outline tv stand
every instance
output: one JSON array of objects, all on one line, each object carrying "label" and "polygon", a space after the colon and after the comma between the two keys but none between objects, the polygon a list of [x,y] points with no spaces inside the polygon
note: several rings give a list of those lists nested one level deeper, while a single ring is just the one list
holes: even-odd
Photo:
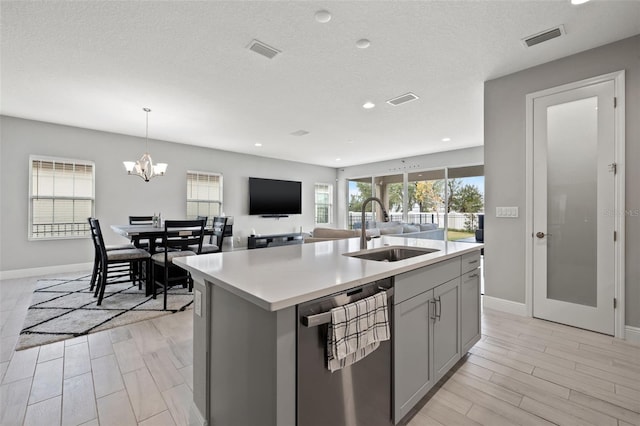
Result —
[{"label": "tv stand", "polygon": [[286,234],[260,235],[259,236],[253,235],[248,237],[248,249],[254,249],[288,245],[299,244],[303,244],[303,234],[299,233],[290,233]]}]

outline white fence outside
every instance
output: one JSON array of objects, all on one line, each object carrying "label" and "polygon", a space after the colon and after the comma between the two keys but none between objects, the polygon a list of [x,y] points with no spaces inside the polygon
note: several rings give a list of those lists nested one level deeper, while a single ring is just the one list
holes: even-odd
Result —
[{"label": "white fence outside", "polygon": [[[473,229],[477,229],[478,225],[478,214],[483,214],[483,212],[475,213],[462,213],[452,212],[447,215],[448,229],[457,229],[462,230],[466,228],[466,223],[472,215],[473,218]],[[427,213],[423,212],[408,212],[408,223],[437,223],[439,228],[444,228],[444,213],[439,213],[431,212]],[[349,212],[348,221],[348,225],[349,229],[360,229],[361,216],[361,212]],[[391,221],[402,222],[402,213],[395,212],[389,215]],[[364,215],[367,222],[373,221],[373,214],[369,212]]]}]

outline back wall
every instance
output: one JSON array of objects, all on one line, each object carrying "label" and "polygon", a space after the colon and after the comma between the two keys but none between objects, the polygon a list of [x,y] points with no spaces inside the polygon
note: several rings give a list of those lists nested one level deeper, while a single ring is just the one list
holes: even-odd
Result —
[{"label": "back wall", "polygon": [[[311,231],[314,226],[314,183],[335,183],[337,169],[155,140],[149,140],[149,151],[155,161],[168,163],[167,175],[145,182],[137,177],[126,175],[122,160],[137,160],[143,154],[145,145],[143,138],[4,116],[0,117],[0,273],[3,278],[28,274],[28,269],[55,267],[93,262],[93,248],[90,238],[40,241],[27,241],[28,211],[29,154],[42,155],[72,159],[94,160],[96,173],[95,196],[95,216],[100,220],[107,245],[127,241],[110,230],[110,224],[127,224],[129,215],[148,215],[161,211],[163,219],[178,219],[186,217],[186,170],[221,173],[223,177],[223,210],[226,216],[234,216],[234,246],[246,246],[246,239],[252,229],[261,234],[294,232],[300,230]],[[248,180],[249,176],[302,181],[302,214],[279,219],[248,216]]]}]

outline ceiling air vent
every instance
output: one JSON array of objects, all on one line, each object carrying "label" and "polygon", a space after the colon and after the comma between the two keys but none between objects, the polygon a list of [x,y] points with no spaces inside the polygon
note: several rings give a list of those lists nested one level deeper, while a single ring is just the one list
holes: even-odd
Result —
[{"label": "ceiling air vent", "polygon": [[296,131],[291,133],[291,135],[296,136],[303,136],[309,133],[308,131],[302,130],[298,130]]},{"label": "ceiling air vent", "polygon": [[264,43],[255,39],[248,45],[249,50],[271,59],[282,52]]},{"label": "ceiling air vent", "polygon": [[419,99],[418,96],[410,92],[392,99],[386,101],[389,105],[397,106],[414,100]]},{"label": "ceiling air vent", "polygon": [[563,25],[535,34],[524,39],[522,41],[528,48],[533,46],[564,35],[565,31]]}]

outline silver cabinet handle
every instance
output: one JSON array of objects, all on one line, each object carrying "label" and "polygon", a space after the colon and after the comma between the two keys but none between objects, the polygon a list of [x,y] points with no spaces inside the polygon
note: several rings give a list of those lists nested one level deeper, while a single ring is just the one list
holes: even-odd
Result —
[{"label": "silver cabinet handle", "polygon": [[470,282],[471,281],[475,281],[475,278],[478,278],[479,276],[478,272],[468,276],[464,281],[464,283]]},{"label": "silver cabinet handle", "polygon": [[441,308],[442,310],[441,303],[441,298],[439,295],[436,300],[437,303],[436,306],[438,308],[435,315],[439,322],[441,319]]},{"label": "silver cabinet handle", "polygon": [[429,318],[435,322],[437,318],[436,309],[437,309],[436,304],[436,300],[430,300],[429,303],[429,305],[433,304],[434,305],[433,310],[433,316],[429,316],[431,317]]}]

